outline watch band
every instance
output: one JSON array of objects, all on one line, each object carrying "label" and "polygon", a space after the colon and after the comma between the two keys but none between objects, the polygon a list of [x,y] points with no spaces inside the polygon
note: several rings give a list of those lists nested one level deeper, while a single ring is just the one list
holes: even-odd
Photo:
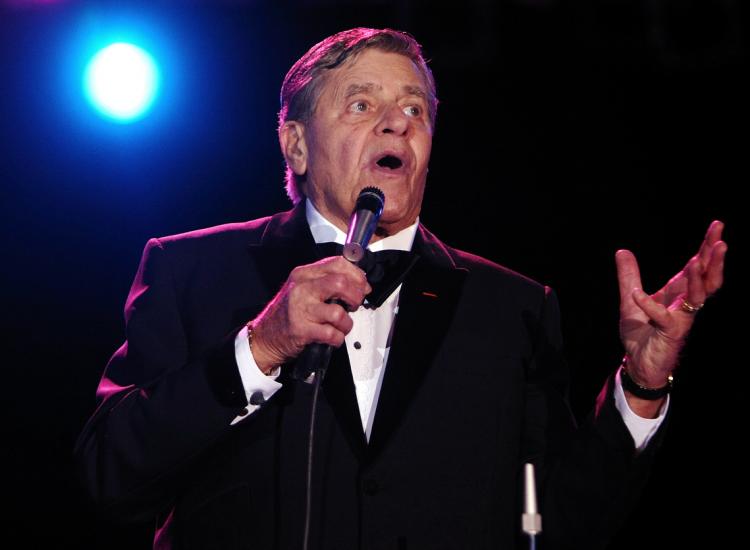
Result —
[{"label": "watch band", "polygon": [[669,376],[665,385],[658,388],[651,388],[640,385],[631,378],[626,369],[627,361],[625,358],[620,370],[620,377],[623,389],[641,399],[650,400],[655,400],[663,398],[671,392],[673,385],[673,376]]}]

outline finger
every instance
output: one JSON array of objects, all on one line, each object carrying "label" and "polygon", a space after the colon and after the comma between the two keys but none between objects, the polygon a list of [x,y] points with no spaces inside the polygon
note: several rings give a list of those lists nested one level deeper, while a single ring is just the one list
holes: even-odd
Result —
[{"label": "finger", "polygon": [[667,284],[654,294],[651,295],[652,299],[665,306],[669,305],[678,295],[686,293],[687,289],[686,267],[669,280]]},{"label": "finger", "polygon": [[289,328],[289,333],[298,344],[300,348],[312,343],[319,343],[339,346],[343,341],[344,335],[352,329],[353,323],[347,312],[340,306],[336,304],[319,303],[308,304],[303,311],[299,311],[290,317]]},{"label": "finger", "polygon": [[336,298],[342,300],[356,309],[362,302],[365,295],[369,293],[371,289],[362,270],[340,257],[331,257],[312,264],[297,267],[291,273],[289,278],[295,303],[306,303],[311,299],[316,302],[321,302]]},{"label": "finger", "polygon": [[632,301],[636,304],[657,327],[664,327],[668,326],[671,319],[670,312],[663,306],[652,299],[649,295],[639,288],[634,288],[631,292]]},{"label": "finger", "polygon": [[335,347],[341,346],[345,340],[345,334],[330,324],[318,324],[311,327],[308,343],[315,343],[326,344]]},{"label": "finger", "polygon": [[713,295],[723,285],[724,262],[728,246],[724,241],[718,241],[712,248],[712,253],[704,274],[705,288],[707,296]]},{"label": "finger", "polygon": [[[723,221],[715,220],[708,228],[697,254],[686,263],[684,268],[679,272],[661,289],[651,296],[653,299],[666,306],[669,305],[680,296],[684,297],[687,293],[687,277],[688,267],[693,258],[698,258],[704,268],[704,272],[712,265],[710,260],[713,254],[714,248],[719,241],[724,227]],[[716,266],[714,266],[712,285],[718,280],[717,288],[721,286],[721,278],[716,276]],[[719,271],[723,271],[723,266]]]},{"label": "finger", "polygon": [[314,288],[314,292],[319,301],[340,300],[346,303],[349,309],[356,310],[362,303],[370,288],[366,281],[348,274],[336,273],[330,273],[310,283]]},{"label": "finger", "polygon": [[315,263],[295,267],[291,272],[288,279],[296,283],[300,283],[320,278],[332,270],[330,265],[334,260],[334,258],[326,258]]},{"label": "finger", "polygon": [[[366,274],[362,269],[348,261],[342,257],[337,257],[327,267],[330,269],[329,274],[341,274],[346,278],[348,287],[352,287],[357,291],[363,291],[365,295],[372,291],[372,289],[367,281]],[[357,303],[361,303],[360,299]]]},{"label": "finger", "polygon": [[624,250],[618,250],[615,257],[616,261],[619,291],[620,297],[620,308],[621,314],[625,314],[632,313],[636,308],[631,297],[634,288],[640,288],[642,287],[639,269],[636,259],[632,252]]},{"label": "finger", "polygon": [[317,324],[325,324],[333,326],[335,329],[345,335],[349,333],[353,326],[353,321],[347,312],[339,304],[332,304],[322,303],[315,306],[313,313],[314,319]]},{"label": "finger", "polygon": [[351,276],[366,280],[365,273],[360,268],[339,256],[325,258],[315,263],[296,267],[292,271],[289,278],[297,283],[317,279],[325,276],[331,273],[347,273]]},{"label": "finger", "polygon": [[[695,256],[689,263],[687,267],[687,292],[685,298],[689,304],[695,307],[701,307],[706,299],[706,292],[703,277],[703,267],[699,259]],[[682,300],[678,300],[680,306]],[[684,312],[688,315],[692,315],[688,312]]]},{"label": "finger", "polygon": [[697,254],[704,266],[708,265],[710,259],[712,255],[714,245],[721,240],[721,236],[724,228],[724,223],[718,220],[714,220],[709,226],[707,230],[703,241]]}]

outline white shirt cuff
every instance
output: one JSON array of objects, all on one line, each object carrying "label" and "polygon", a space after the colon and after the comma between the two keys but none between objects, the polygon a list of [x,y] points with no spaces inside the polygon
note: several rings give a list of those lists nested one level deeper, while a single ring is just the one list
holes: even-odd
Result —
[{"label": "white shirt cuff", "polygon": [[262,403],[270,399],[273,394],[281,388],[282,384],[276,381],[279,374],[278,368],[272,375],[265,375],[259,368],[252,355],[249,343],[247,327],[243,327],[237,335],[234,342],[235,352],[235,357],[248,403],[246,409],[248,413],[235,418],[230,424],[233,425],[248,417],[260,407]]},{"label": "white shirt cuff", "polygon": [[629,406],[623,390],[620,375],[619,368],[615,376],[615,386],[614,390],[615,404],[622,417],[624,422],[630,433],[635,443],[636,451],[639,452],[644,449],[663,421],[666,415],[668,409],[670,398],[668,394],[667,397],[659,412],[658,418],[653,419],[643,418],[634,413]]}]

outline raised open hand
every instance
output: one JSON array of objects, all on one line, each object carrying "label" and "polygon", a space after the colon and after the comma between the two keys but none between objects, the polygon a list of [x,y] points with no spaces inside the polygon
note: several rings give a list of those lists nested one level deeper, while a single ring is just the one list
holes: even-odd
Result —
[{"label": "raised open hand", "polygon": [[620,335],[628,357],[628,374],[640,385],[651,388],[664,386],[668,377],[677,366],[679,354],[694,322],[695,314],[709,297],[722,286],[724,261],[728,245],[720,239],[724,224],[715,220],[709,227],[699,250],[687,263],[684,268],[673,277],[657,292],[650,296],[643,291],[638,264],[633,253],[627,250],[618,250],[616,259],[620,296]]}]

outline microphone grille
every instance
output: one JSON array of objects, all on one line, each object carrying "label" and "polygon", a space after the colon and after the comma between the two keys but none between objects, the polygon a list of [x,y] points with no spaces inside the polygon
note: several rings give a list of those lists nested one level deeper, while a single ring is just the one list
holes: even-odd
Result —
[{"label": "microphone grille", "polygon": [[361,190],[356,202],[356,210],[366,209],[374,213],[379,217],[384,206],[385,198],[384,193],[379,189],[375,187],[366,187]]}]

